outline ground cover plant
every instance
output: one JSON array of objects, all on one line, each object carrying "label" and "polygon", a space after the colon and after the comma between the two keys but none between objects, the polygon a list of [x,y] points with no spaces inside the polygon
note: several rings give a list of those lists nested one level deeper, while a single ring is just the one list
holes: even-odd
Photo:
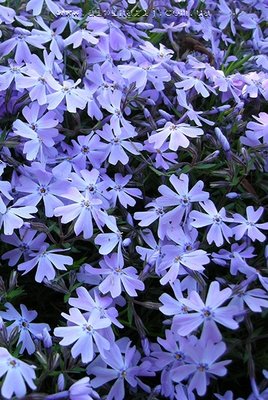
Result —
[{"label": "ground cover plant", "polygon": [[268,400],[268,359],[267,330],[268,286],[266,232],[268,174],[268,56],[268,6],[266,0],[188,0],[110,0],[106,1],[52,0],[0,1],[0,226],[1,230],[0,313],[0,399],[68,399],[75,400],[172,399]]}]

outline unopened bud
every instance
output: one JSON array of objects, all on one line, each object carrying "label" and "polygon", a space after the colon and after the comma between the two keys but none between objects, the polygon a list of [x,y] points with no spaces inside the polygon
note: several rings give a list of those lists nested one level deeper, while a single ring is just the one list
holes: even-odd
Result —
[{"label": "unopened bud", "polygon": [[209,162],[215,159],[219,156],[220,152],[221,151],[217,150],[215,151],[204,159],[203,161],[208,162]]},{"label": "unopened bud", "polygon": [[17,286],[17,282],[18,272],[14,270],[13,270],[10,275],[9,282],[9,289],[12,289],[16,287]]},{"label": "unopened bud", "polygon": [[156,104],[154,100],[153,102],[153,100],[148,98],[146,101],[148,105],[153,106],[157,105]]},{"label": "unopened bud", "polygon": [[226,193],[226,197],[230,199],[235,199],[240,197],[240,194],[239,194],[235,192],[231,192],[227,194]]},{"label": "unopened bud", "polygon": [[149,23],[139,22],[137,22],[136,25],[137,28],[145,30],[150,30],[154,28],[154,25]]},{"label": "unopened bud", "polygon": [[55,353],[52,357],[50,363],[50,369],[52,370],[56,369],[58,365],[60,360],[60,356],[59,353]]},{"label": "unopened bud", "polygon": [[217,138],[221,144],[223,149],[225,152],[229,152],[230,150],[230,145],[227,139],[223,134],[221,130],[217,127],[216,126],[215,130],[214,130],[217,137]]},{"label": "unopened bud", "polygon": [[170,121],[172,119],[172,115],[171,115],[165,111],[161,109],[160,108],[159,113],[165,120]]},{"label": "unopened bud", "polygon": [[143,110],[145,118],[147,118],[151,117],[151,115],[149,111],[145,108],[143,109],[145,110]]},{"label": "unopened bud", "polygon": [[125,238],[127,239],[124,239],[122,243],[123,247],[128,247],[131,243],[131,239],[129,238]]},{"label": "unopened bud", "polygon": [[150,355],[150,345],[149,341],[147,337],[145,337],[141,339],[141,342],[143,350],[145,355],[148,356]]},{"label": "unopened bud", "polygon": [[61,372],[58,377],[57,383],[57,387],[58,391],[63,391],[65,387],[65,381],[64,376]]},{"label": "unopened bud", "polygon": [[40,351],[36,351],[35,354],[39,361],[39,362],[45,366],[47,366],[47,357]]}]

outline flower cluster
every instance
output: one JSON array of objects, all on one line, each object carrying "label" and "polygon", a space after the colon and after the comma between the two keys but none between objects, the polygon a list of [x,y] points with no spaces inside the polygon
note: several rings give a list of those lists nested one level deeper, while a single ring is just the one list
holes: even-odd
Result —
[{"label": "flower cluster", "polygon": [[[195,400],[203,396],[207,398],[260,400],[267,397],[267,374],[262,341],[266,336],[263,322],[268,308],[267,248],[265,242],[267,229],[268,113],[267,0],[218,0],[214,1],[128,0],[117,1],[33,0],[22,2],[0,0],[0,227],[1,231],[0,322],[0,359],[1,399],[27,398],[27,392],[41,399],[106,400],[145,399]],[[248,384],[242,388],[237,383],[248,374]]]}]

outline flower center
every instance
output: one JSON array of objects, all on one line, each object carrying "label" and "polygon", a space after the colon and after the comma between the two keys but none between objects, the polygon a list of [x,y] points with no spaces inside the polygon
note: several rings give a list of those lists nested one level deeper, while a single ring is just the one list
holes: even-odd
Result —
[{"label": "flower center", "polygon": [[85,154],[89,152],[89,147],[87,146],[82,146],[81,151],[81,152]]},{"label": "flower center", "polygon": [[185,195],[184,194],[180,200],[180,203],[184,206],[185,206],[189,205],[190,199]]},{"label": "flower center", "polygon": [[185,357],[183,353],[179,351],[180,352],[176,352],[175,355],[175,359],[180,361],[184,359]]},{"label": "flower center", "polygon": [[12,359],[8,361],[8,365],[9,365],[13,368],[17,367],[17,365],[18,365],[16,360],[14,359]]},{"label": "flower center", "polygon": [[33,123],[31,125],[30,123],[30,128],[34,131],[38,130],[37,129],[37,124]]},{"label": "flower center", "polygon": [[120,373],[120,377],[125,378],[127,374],[125,370],[122,370]]},{"label": "flower center", "polygon": [[221,224],[222,220],[221,216],[219,215],[215,215],[213,219],[214,223],[219,224]]},{"label": "flower center", "polygon": [[88,210],[91,206],[91,202],[88,200],[84,200],[81,202],[81,206],[87,208]]},{"label": "flower center", "polygon": [[158,207],[158,208],[155,209],[157,215],[161,216],[164,215],[164,211],[163,208]]},{"label": "flower center", "polygon": [[44,77],[39,77],[38,80],[40,82],[43,84],[47,82],[46,81]]},{"label": "flower center", "polygon": [[27,329],[29,327],[29,323],[25,320],[23,318],[20,322],[20,327],[24,329]]},{"label": "flower center", "polygon": [[43,186],[42,185],[39,189],[39,192],[43,195],[47,193],[47,189]]},{"label": "flower center", "polygon": [[114,189],[117,191],[122,191],[122,185],[115,185]]},{"label": "flower center", "polygon": [[62,90],[62,92],[66,93],[70,91],[70,88],[66,87],[68,86],[63,85]]},{"label": "flower center", "polygon": [[197,365],[197,369],[201,372],[204,372],[208,370],[208,365],[205,363],[200,363]]},{"label": "flower center", "polygon": [[203,317],[207,319],[211,319],[211,318],[213,315],[212,310],[208,307],[207,307],[203,309],[202,312]]}]

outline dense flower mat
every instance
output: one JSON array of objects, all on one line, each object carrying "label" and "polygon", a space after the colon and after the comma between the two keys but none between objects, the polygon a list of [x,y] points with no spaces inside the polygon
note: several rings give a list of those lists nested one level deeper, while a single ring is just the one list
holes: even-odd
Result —
[{"label": "dense flower mat", "polygon": [[267,205],[268,81],[268,0],[154,0],[73,1],[69,0],[0,1],[0,173],[1,278],[0,283],[0,372],[1,398],[97,400],[149,399],[193,400],[201,398],[227,400],[242,399],[255,400],[268,399],[268,366],[267,324],[268,288],[265,209]]}]

